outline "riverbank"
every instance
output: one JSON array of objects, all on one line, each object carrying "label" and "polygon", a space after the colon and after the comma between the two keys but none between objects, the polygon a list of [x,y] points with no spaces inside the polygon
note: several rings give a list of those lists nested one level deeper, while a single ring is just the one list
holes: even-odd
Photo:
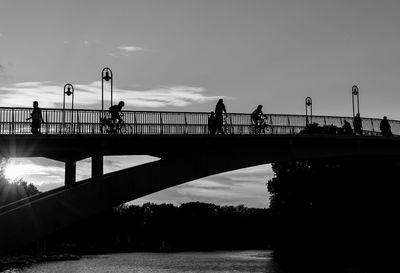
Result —
[{"label": "riverbank", "polygon": [[70,261],[77,260],[81,259],[81,256],[75,254],[65,253],[63,254],[38,255],[26,255],[10,257],[4,257],[0,258],[0,271],[2,271],[11,268],[18,268],[28,266],[34,264],[46,262],[61,261]]}]

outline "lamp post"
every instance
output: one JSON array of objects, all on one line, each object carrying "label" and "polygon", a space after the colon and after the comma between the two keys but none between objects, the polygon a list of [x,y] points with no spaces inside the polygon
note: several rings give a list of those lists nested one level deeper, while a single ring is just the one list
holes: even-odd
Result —
[{"label": "lamp post", "polygon": [[357,113],[360,113],[359,104],[359,90],[357,86],[358,85],[353,85],[352,88],[352,102],[353,116],[354,119],[355,115],[355,98],[356,96],[357,109]]},{"label": "lamp post", "polygon": [[104,81],[110,81],[111,95],[111,106],[113,102],[113,76],[112,72],[110,68],[107,67],[102,70],[102,114],[104,111]]},{"label": "lamp post", "polygon": [[63,124],[65,124],[65,95],[70,96],[72,95],[71,112],[71,125],[73,122],[73,118],[74,100],[74,88],[72,84],[68,83],[64,85],[63,96]]},{"label": "lamp post", "polygon": [[306,97],[305,102],[306,118],[306,126],[310,125],[309,124],[308,115],[308,110],[310,110],[310,121],[312,124],[312,101],[311,97]]}]

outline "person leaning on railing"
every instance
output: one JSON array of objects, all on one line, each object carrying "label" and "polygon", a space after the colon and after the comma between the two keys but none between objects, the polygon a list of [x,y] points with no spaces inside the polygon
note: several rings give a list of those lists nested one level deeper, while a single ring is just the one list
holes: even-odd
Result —
[{"label": "person leaning on railing", "polygon": [[217,129],[216,125],[216,121],[215,114],[212,110],[208,119],[208,129],[210,134],[212,135],[216,134],[216,129]]},{"label": "person leaning on railing", "polygon": [[42,115],[41,109],[38,107],[38,103],[39,102],[35,101],[33,103],[33,109],[31,113],[29,118],[25,119],[27,120],[31,120],[31,130],[32,134],[40,134],[41,132],[41,123],[44,122]]}]

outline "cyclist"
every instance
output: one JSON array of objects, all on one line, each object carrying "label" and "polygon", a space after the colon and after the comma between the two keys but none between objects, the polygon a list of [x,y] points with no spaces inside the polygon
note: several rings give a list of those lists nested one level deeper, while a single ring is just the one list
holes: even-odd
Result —
[{"label": "cyclist", "polygon": [[264,113],[262,111],[262,105],[258,105],[256,109],[252,112],[251,117],[251,118],[255,125],[255,130],[256,134],[258,132],[265,117]]},{"label": "cyclist", "polygon": [[119,105],[114,105],[109,108],[109,112],[111,116],[111,120],[113,124],[117,124],[119,125],[123,121],[122,116],[124,116],[124,114],[122,112],[122,106],[123,108],[125,104],[124,101],[121,101],[117,104]]}]

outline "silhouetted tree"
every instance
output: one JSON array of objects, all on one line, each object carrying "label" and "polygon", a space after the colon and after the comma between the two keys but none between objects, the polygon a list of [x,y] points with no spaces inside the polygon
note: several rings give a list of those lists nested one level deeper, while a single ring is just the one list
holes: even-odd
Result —
[{"label": "silhouetted tree", "polygon": [[[355,260],[373,256],[377,257],[386,258],[398,252],[391,251],[400,243],[398,231],[400,227],[395,216],[400,208],[400,201],[397,195],[399,189],[397,170],[399,166],[397,162],[384,158],[355,158],[351,159],[285,162],[273,164],[275,175],[268,183],[268,189],[271,194],[271,203],[270,207],[273,220],[273,247],[277,257],[291,259],[310,259],[314,261],[327,258]],[[371,249],[380,249],[372,252]]]}]

